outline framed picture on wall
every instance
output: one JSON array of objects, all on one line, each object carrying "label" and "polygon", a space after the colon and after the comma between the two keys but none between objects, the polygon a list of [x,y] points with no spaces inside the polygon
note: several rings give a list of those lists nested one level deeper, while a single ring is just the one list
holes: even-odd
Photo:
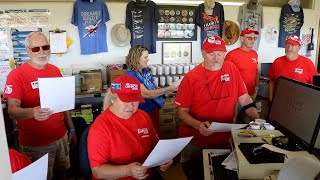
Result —
[{"label": "framed picture on wall", "polygon": [[157,40],[166,41],[196,41],[197,39],[197,27],[195,23],[196,19],[196,7],[194,6],[163,6],[159,5],[158,8],[160,18],[157,24],[158,33],[157,36]]},{"label": "framed picture on wall", "polygon": [[187,63],[191,63],[192,61],[192,43],[190,42],[163,42],[162,45],[162,63],[165,64],[174,64]]}]

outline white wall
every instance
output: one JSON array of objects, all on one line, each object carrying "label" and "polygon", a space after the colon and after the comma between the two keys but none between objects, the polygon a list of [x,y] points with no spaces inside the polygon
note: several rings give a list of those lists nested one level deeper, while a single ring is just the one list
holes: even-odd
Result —
[{"label": "white wall", "polygon": [[[73,64],[99,64],[98,61],[104,64],[125,63],[125,55],[127,55],[130,45],[126,47],[118,47],[114,46],[111,40],[110,34],[112,26],[118,23],[124,23],[125,19],[125,15],[126,3],[119,2],[107,2],[111,20],[106,23],[108,31],[107,41],[109,52],[92,55],[80,55],[80,47],[77,28],[70,23],[72,14],[73,2],[18,2],[14,3],[8,2],[2,2],[0,5],[0,10],[17,9],[26,8],[24,9],[43,8],[48,8],[51,12],[51,25],[48,27],[43,27],[43,32],[48,33],[48,30],[52,30],[57,27],[66,30],[69,37],[73,40],[73,44],[68,49],[68,53],[64,54],[60,57],[53,55],[50,62],[60,67],[68,68]],[[277,42],[271,45],[266,43],[264,39],[265,30],[270,24],[278,28],[279,26],[279,18],[281,9],[277,7],[264,7],[264,28],[262,30],[262,38],[260,42],[260,47],[258,53],[260,62],[272,62],[277,57],[284,55],[284,48],[277,48]],[[315,10],[305,9],[304,12],[305,13],[304,26],[302,27],[301,34],[306,34],[310,33],[309,29],[312,27],[316,28],[314,32],[318,32],[318,26],[320,14],[320,10]],[[231,20],[237,23],[237,18],[239,7],[237,6],[224,6],[226,20]],[[192,55],[193,62],[197,62],[202,61],[200,49],[200,41],[192,41],[192,48],[193,50]],[[157,44],[157,54],[150,54],[150,64],[162,64],[161,45],[161,40]],[[240,45],[239,40],[236,44],[227,47],[228,50],[232,50]],[[314,50],[310,58],[315,63],[316,50]],[[319,9],[320,2],[316,2],[316,9]],[[198,39],[200,39],[200,32],[198,28]],[[28,27],[27,29],[37,29],[34,27]],[[315,41],[317,38],[317,33],[315,36]],[[301,54],[305,54],[302,51]]]}]

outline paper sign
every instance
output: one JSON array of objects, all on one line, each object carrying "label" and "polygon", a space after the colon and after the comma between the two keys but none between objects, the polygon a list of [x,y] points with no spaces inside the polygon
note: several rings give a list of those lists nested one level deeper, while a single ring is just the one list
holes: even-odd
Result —
[{"label": "paper sign", "polygon": [[41,108],[49,108],[55,113],[61,112],[69,110],[74,109],[75,103],[75,79],[74,75],[69,77],[47,78],[39,78],[38,80],[39,88],[40,100]]}]

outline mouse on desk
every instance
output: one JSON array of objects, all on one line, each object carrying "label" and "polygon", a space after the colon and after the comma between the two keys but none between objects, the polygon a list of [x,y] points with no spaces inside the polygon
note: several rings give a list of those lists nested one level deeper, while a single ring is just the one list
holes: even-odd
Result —
[{"label": "mouse on desk", "polygon": [[269,149],[259,146],[252,149],[252,154],[255,156],[262,156],[270,154],[271,151]]}]

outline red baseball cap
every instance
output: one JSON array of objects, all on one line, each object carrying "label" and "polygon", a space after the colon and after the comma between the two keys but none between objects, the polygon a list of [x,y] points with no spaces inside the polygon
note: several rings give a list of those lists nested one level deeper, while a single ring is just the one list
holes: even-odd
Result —
[{"label": "red baseball cap", "polygon": [[202,51],[203,50],[208,53],[212,53],[214,51],[220,51],[227,52],[225,43],[223,39],[221,37],[217,36],[208,36],[203,43],[202,47]]},{"label": "red baseball cap", "polygon": [[120,99],[121,101],[126,102],[136,102],[136,101],[140,102],[144,102],[144,99],[141,94],[140,83],[137,79],[131,76],[127,75],[122,75],[117,77],[112,81],[110,89],[112,93],[116,93]]},{"label": "red baseball cap", "polygon": [[243,35],[254,33],[255,35],[259,35],[259,32],[255,30],[250,28],[248,28],[244,29],[241,33],[240,36],[245,36]]},{"label": "red baseball cap", "polygon": [[288,37],[285,42],[287,44],[288,43],[294,45],[300,45],[301,44],[301,40],[300,37],[299,37],[295,35],[292,35]]}]

